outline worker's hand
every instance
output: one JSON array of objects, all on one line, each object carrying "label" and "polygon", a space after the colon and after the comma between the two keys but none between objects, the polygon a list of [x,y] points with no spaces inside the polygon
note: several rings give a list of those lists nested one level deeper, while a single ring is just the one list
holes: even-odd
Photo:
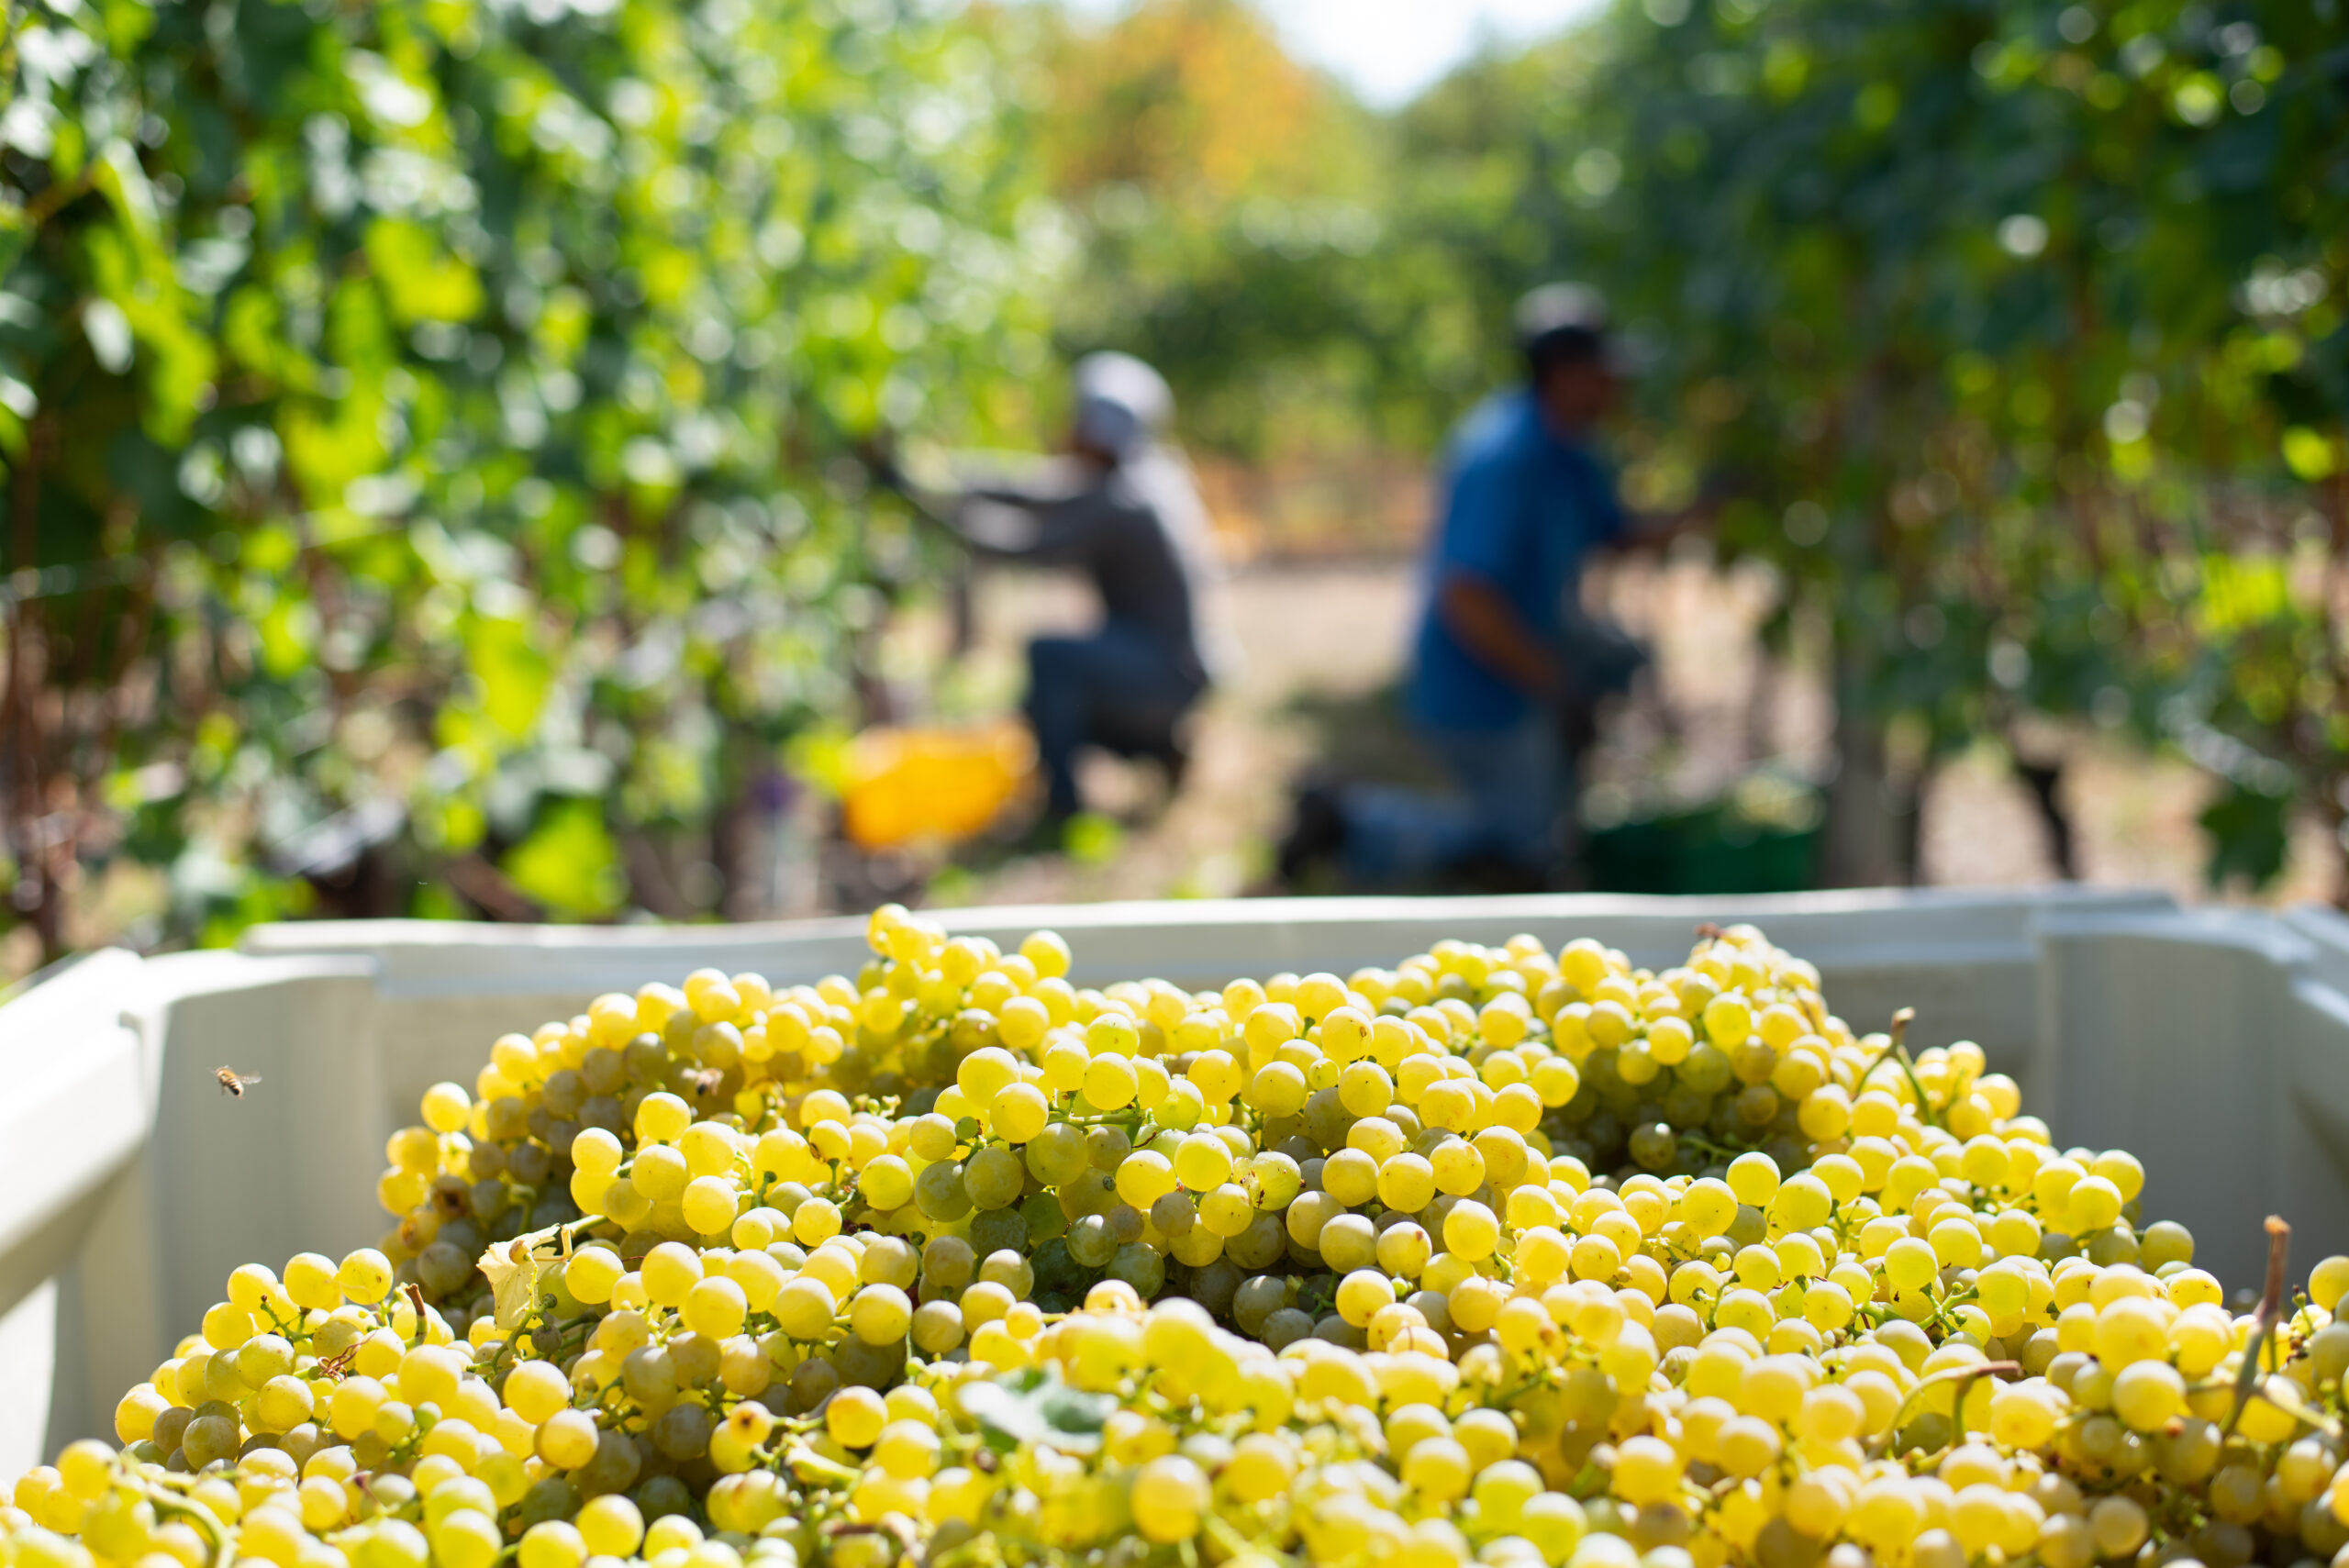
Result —
[{"label": "worker's hand", "polygon": [[1661,551],[1685,535],[1714,526],[1724,505],[1748,489],[1742,477],[1729,471],[1714,471],[1707,474],[1695,499],[1675,510],[1663,513],[1633,514],[1618,548],[1639,550]]}]

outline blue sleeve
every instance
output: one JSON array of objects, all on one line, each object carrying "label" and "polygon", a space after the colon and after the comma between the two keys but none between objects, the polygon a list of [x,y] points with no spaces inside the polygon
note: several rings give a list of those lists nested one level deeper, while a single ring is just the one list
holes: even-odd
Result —
[{"label": "blue sleeve", "polygon": [[1524,541],[1525,507],[1522,489],[1513,466],[1486,454],[1466,460],[1453,474],[1437,555],[1441,570],[1459,569],[1507,588],[1528,569]]}]

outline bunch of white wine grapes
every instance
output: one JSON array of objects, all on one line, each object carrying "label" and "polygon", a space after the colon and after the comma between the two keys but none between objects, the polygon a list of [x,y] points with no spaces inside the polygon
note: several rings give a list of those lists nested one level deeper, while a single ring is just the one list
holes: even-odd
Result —
[{"label": "bunch of white wine grapes", "polygon": [[1910,1055],[1894,1031],[1860,1038],[1826,1009],[1816,972],[1747,928],[1704,931],[1686,964],[1653,974],[1595,942],[1442,943],[1391,970],[1275,977],[1196,994],[1155,979],[1079,989],[1063,940],[1040,932],[1008,953],[885,906],[863,973],[790,988],[707,970],[496,1042],[474,1085],[437,1084],[391,1147],[379,1193],[396,1223],[374,1248],[239,1269],[200,1328],[117,1408],[118,1447],[85,1440],[17,1482],[0,1510],[0,1568],[553,1568],[1063,1564],[1871,1568],[2325,1562],[2349,1568],[2349,1475],[2341,1473],[2349,1259],[2327,1259],[2288,1301],[2279,1251],[2259,1311],[2232,1314],[2179,1226],[2140,1223],[2135,1159],[2054,1144],[1970,1043]]}]

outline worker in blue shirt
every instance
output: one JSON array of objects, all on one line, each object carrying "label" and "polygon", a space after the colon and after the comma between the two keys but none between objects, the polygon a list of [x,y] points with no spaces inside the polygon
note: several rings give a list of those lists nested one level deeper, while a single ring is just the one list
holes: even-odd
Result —
[{"label": "worker in blue shirt", "polygon": [[1554,885],[1561,873],[1560,821],[1572,795],[1562,720],[1627,684],[1643,656],[1627,639],[1585,621],[1573,604],[1582,565],[1592,551],[1673,531],[1634,527],[1617,499],[1612,475],[1590,449],[1597,428],[1617,400],[1620,363],[1599,296],[1578,284],[1553,284],[1527,296],[1517,315],[1527,382],[1486,402],[1464,422],[1449,447],[1405,705],[1413,728],[1459,786],[1452,798],[1389,789],[1310,787],[1300,796],[1297,826],[1281,850],[1282,878],[1293,884],[1315,860],[1334,856],[1355,883],[1404,884],[1473,870],[1527,886]]}]

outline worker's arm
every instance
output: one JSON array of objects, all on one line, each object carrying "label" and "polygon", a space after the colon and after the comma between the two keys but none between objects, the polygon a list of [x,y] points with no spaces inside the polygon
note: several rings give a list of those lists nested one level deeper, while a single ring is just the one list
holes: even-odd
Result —
[{"label": "worker's arm", "polygon": [[1622,528],[1598,549],[1622,554],[1661,551],[1686,535],[1710,528],[1718,513],[1718,506],[1702,501],[1672,512],[1636,512],[1626,509]]},{"label": "worker's arm", "polygon": [[1708,528],[1713,519],[1711,510],[1700,511],[1694,506],[1669,513],[1627,512],[1625,528],[1605,547],[1622,553],[1661,550],[1685,535]]},{"label": "worker's arm", "polygon": [[1446,573],[1438,587],[1437,614],[1463,647],[1474,657],[1538,703],[1556,701],[1566,691],[1566,675],[1556,655],[1527,624],[1506,595],[1490,582],[1472,573],[1454,569]]},{"label": "worker's arm", "polygon": [[1718,473],[1708,476],[1698,495],[1687,506],[1670,512],[1636,511],[1627,507],[1621,513],[1621,526],[1606,548],[1620,552],[1661,550],[1686,535],[1712,528],[1724,503],[1738,491],[1735,478]]},{"label": "worker's arm", "polygon": [[995,471],[977,480],[955,484],[924,484],[909,476],[887,452],[877,461],[867,459],[875,480],[907,501],[918,517],[953,535],[960,543],[983,556],[1042,564],[1064,563],[1077,557],[1098,506],[1097,496],[1072,484],[1051,468],[1024,475]]},{"label": "worker's arm", "polygon": [[963,493],[941,518],[966,547],[981,555],[1041,566],[1080,565],[1089,555],[1094,542],[1111,523],[1111,509],[1098,494],[1050,495],[1009,494],[992,488]]},{"label": "worker's arm", "polygon": [[1461,463],[1450,476],[1434,567],[1432,616],[1470,657],[1539,705],[1553,704],[1568,690],[1567,675],[1559,654],[1511,601],[1501,585],[1513,580],[1535,556],[1534,533],[1540,523],[1531,504],[1530,481],[1518,463],[1487,453]]}]

